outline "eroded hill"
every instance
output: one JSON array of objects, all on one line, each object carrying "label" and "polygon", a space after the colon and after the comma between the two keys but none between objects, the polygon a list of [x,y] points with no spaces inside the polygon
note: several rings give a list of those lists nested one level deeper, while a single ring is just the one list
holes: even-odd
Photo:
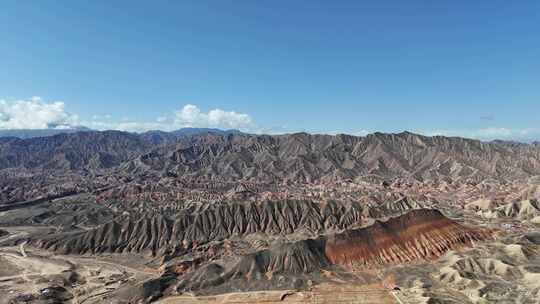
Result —
[{"label": "eroded hill", "polygon": [[540,214],[540,146],[496,141],[489,143],[460,138],[426,137],[410,133],[390,134],[377,133],[365,137],[294,134],[274,136],[210,131],[196,134],[99,132],[88,132],[29,139],[0,138],[0,290],[14,295],[6,298],[11,303],[103,303],[131,303],[161,301],[175,303],[246,298],[248,304],[279,295],[276,301],[337,303],[379,298],[390,304],[396,296],[405,302],[490,303],[496,298],[529,304],[540,291],[537,281],[540,257],[537,237]]}]

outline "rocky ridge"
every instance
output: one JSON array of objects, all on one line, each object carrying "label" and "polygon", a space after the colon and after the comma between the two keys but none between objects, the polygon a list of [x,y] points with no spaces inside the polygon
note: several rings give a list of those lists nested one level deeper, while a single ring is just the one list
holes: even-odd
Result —
[{"label": "rocky ridge", "polygon": [[272,235],[284,235],[302,232],[312,236],[334,230],[341,230],[359,225],[369,216],[388,214],[395,214],[396,210],[389,210],[384,206],[376,211],[357,204],[345,204],[334,202],[321,204],[309,201],[271,201],[251,203],[220,203],[209,205],[195,205],[181,210],[173,218],[160,215],[151,216],[137,215],[131,217],[119,218],[93,229],[81,232],[60,234],[36,241],[37,245],[43,248],[57,250],[67,253],[135,252],[148,252],[154,255],[163,254],[168,251],[188,250],[195,246],[213,241],[220,241],[236,235],[242,236],[257,233]]},{"label": "rocky ridge", "polygon": [[236,264],[228,269],[218,263],[211,263],[186,274],[182,272],[176,289],[181,292],[212,288],[237,280],[248,280],[251,286],[257,286],[261,281],[271,285],[277,284],[276,279],[287,280],[284,276],[296,275],[309,277],[337,267],[350,270],[359,267],[364,270],[367,268],[393,264],[399,264],[429,260],[440,256],[449,251],[469,246],[475,241],[483,241],[491,238],[491,234],[487,231],[465,227],[447,218],[438,211],[430,209],[417,209],[383,222],[378,221],[368,226],[314,239],[307,239],[279,245],[243,256]]},{"label": "rocky ridge", "polygon": [[436,258],[450,250],[465,246],[470,246],[473,242],[488,239],[490,234],[485,231],[467,228],[443,216],[440,211],[431,209],[421,209],[411,211],[401,216],[392,218],[387,221],[377,221],[372,225],[365,228],[348,230],[343,233],[334,235],[326,241],[325,254],[333,264],[345,265],[350,267],[405,263],[416,260]]},{"label": "rocky ridge", "polygon": [[364,137],[345,135],[313,135],[302,133],[272,136],[221,132],[196,133],[192,135],[156,134],[152,133],[136,134],[114,131],[89,131],[83,132],[27,139],[9,138],[0,138],[0,170],[12,168],[23,168],[35,174],[44,174],[40,170],[76,171],[81,174],[106,170],[107,174],[114,172],[125,174],[187,176],[219,180],[243,180],[271,182],[281,181],[306,182],[352,179],[368,175],[373,175],[388,178],[399,176],[424,180],[435,179],[469,179],[478,180],[487,178],[506,179],[526,178],[540,173],[540,147],[533,144],[510,144],[503,142],[483,142],[469,139],[437,136],[429,137],[406,132],[397,134],[374,133]]}]

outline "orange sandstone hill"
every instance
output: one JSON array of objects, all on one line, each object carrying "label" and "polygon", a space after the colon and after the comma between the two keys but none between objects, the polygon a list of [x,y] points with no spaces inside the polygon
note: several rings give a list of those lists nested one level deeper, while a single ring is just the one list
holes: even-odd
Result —
[{"label": "orange sandstone hill", "polygon": [[401,216],[392,218],[385,222],[377,221],[372,225],[365,228],[346,231],[328,238],[325,248],[325,253],[329,260],[334,264],[349,266],[361,265],[366,266],[408,262],[413,260],[435,258],[450,250],[469,245],[473,242],[489,238],[490,234],[486,231],[468,228],[459,224],[452,220],[447,218],[437,210],[429,209],[418,209]]}]

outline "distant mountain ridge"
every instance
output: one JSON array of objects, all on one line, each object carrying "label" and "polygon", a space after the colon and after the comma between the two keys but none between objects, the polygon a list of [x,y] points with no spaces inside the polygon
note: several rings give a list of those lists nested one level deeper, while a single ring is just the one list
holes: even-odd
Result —
[{"label": "distant mountain ridge", "polygon": [[[75,133],[80,132],[97,131],[83,126],[77,126],[77,127],[61,129],[4,129],[5,130],[0,129],[0,137],[14,137],[24,139],[39,137],[44,137],[67,133]],[[140,133],[144,136],[151,137],[167,137],[190,136],[203,133],[230,134],[236,134],[243,133],[238,130],[233,129],[225,130],[214,128],[183,128],[169,132],[157,130],[153,130]]]},{"label": "distant mountain ridge", "polygon": [[214,128],[182,128],[177,130],[166,132],[168,131],[155,130],[147,131],[139,134],[144,138],[155,144],[160,144],[164,142],[168,142],[176,140],[182,137],[191,136],[202,134],[209,134],[209,133],[222,135],[237,134],[243,134],[241,131],[233,129],[225,130]]},{"label": "distant mountain ridge", "polygon": [[28,139],[0,138],[0,170],[21,167],[31,170],[105,170],[112,169],[128,176],[160,176],[164,174],[171,176],[233,181],[241,180],[263,182],[289,181],[300,182],[334,181],[358,178],[367,175],[375,175],[383,178],[408,177],[420,180],[462,180],[466,179],[481,180],[488,178],[509,179],[526,178],[540,174],[540,146],[533,144],[509,144],[505,142],[484,142],[464,138],[439,136],[429,137],[407,132],[396,134],[375,133],[364,137],[345,135],[312,135],[305,133],[278,135],[254,135],[231,131],[214,132],[208,131],[193,134],[194,130],[172,133],[155,131],[138,134],[118,131],[91,131]]},{"label": "distant mountain ridge", "polygon": [[61,129],[52,129],[54,128],[46,129],[8,129],[0,130],[0,137],[14,137],[24,139],[39,137],[43,137],[52,136],[59,134],[92,131],[92,129],[80,126],[78,127],[69,128]]}]

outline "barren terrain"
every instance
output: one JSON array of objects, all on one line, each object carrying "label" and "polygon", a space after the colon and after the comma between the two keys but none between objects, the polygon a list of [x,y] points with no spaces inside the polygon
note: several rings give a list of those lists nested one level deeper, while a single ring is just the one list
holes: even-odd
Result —
[{"label": "barren terrain", "polygon": [[0,303],[429,303],[540,303],[540,147],[536,144],[485,142],[459,138],[427,137],[410,133],[390,134],[377,133],[366,137],[295,134],[274,136],[233,133],[172,134],[160,133],[87,132],[26,139],[0,138],[0,295]]}]

